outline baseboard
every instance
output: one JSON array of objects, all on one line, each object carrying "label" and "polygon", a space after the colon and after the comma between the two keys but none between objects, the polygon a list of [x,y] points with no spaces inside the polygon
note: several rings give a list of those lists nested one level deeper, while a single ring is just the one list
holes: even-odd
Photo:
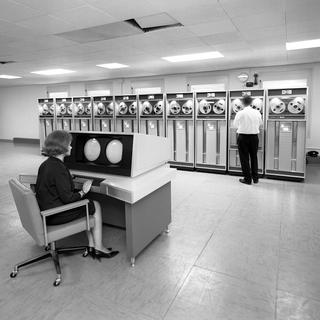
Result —
[{"label": "baseboard", "polygon": [[40,142],[40,139],[25,138],[21,138],[15,137],[17,138],[13,138],[13,143],[23,143],[34,144],[38,144],[39,146]]},{"label": "baseboard", "polygon": [[11,142],[12,144],[12,140],[10,139],[0,139],[0,142]]}]

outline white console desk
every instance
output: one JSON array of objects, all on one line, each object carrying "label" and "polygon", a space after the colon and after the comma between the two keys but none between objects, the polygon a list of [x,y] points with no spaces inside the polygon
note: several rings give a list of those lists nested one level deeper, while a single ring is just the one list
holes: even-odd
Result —
[{"label": "white console desk", "polygon": [[[168,231],[168,227],[171,222],[171,181],[177,171],[171,168],[166,164],[135,177],[128,177],[106,174],[95,173],[86,171],[70,170],[75,178],[74,180],[76,187],[81,187],[82,182],[90,178],[94,180],[90,193],[90,198],[100,202],[102,209],[103,222],[110,225],[125,228],[126,232],[126,250],[132,266],[134,266],[136,256],[152,241],[160,234],[164,231]],[[35,183],[36,175],[21,175],[20,178],[24,183]]]}]

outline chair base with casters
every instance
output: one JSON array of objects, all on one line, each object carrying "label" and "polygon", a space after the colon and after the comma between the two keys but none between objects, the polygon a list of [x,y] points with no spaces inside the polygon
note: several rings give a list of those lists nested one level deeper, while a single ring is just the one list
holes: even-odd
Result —
[{"label": "chair base with casters", "polygon": [[83,251],[82,257],[86,257],[88,254],[88,247],[86,246],[80,246],[60,248],[56,248],[55,241],[50,244],[44,249],[48,251],[50,251],[38,256],[31,259],[26,260],[15,265],[12,272],[11,271],[10,276],[11,278],[15,278],[18,274],[20,268],[43,260],[48,258],[52,258],[55,267],[56,273],[56,278],[54,282],[53,283],[54,286],[58,286],[61,283],[62,279],[61,269],[59,259],[59,254],[67,252],[68,253],[76,252],[79,251]]},{"label": "chair base with casters", "polygon": [[[61,270],[59,260],[59,253],[80,251],[83,250],[83,255],[84,257],[88,255],[88,247],[84,246],[60,248],[56,248],[56,241],[86,230],[90,230],[94,225],[94,218],[89,215],[88,205],[89,201],[86,199],[64,205],[59,207],[41,211],[39,207],[34,193],[30,188],[26,186],[17,179],[9,179],[9,184],[23,228],[28,232],[38,245],[45,248],[47,252],[34,258],[27,260],[15,265],[10,275],[11,278],[16,278],[20,268],[48,258],[52,258],[56,271],[56,278],[52,285],[57,286],[62,282]],[[80,207],[85,205],[86,209],[86,216],[60,225],[47,225],[46,220],[47,217],[52,215],[76,208]]]}]

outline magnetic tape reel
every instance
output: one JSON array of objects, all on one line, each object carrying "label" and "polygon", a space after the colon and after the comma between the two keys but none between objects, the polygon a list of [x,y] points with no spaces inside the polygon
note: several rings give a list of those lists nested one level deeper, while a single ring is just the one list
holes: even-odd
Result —
[{"label": "magnetic tape reel", "polygon": [[153,110],[152,106],[149,101],[144,101],[142,105],[142,112],[144,115],[148,115],[152,113],[152,108]]},{"label": "magnetic tape reel", "polygon": [[288,110],[290,113],[297,114],[303,111],[305,106],[305,103],[303,98],[301,97],[297,97],[288,103]]},{"label": "magnetic tape reel", "polygon": [[182,107],[182,112],[187,115],[188,115],[192,113],[193,105],[193,104],[192,100],[189,100],[185,102]]},{"label": "magnetic tape reel", "polygon": [[203,99],[199,102],[199,110],[201,114],[206,114],[210,113],[211,109],[211,105],[210,104],[207,100]]},{"label": "magnetic tape reel", "polygon": [[114,104],[115,103],[111,102],[107,105],[106,109],[106,113],[109,115],[112,115],[114,111]]},{"label": "magnetic tape reel", "polygon": [[171,114],[176,115],[180,112],[181,108],[179,104],[180,103],[178,103],[174,100],[172,101],[171,101],[169,105],[169,109]]},{"label": "magnetic tape reel", "polygon": [[105,105],[101,102],[100,101],[97,105],[97,114],[100,115],[104,114],[106,110]]},{"label": "magnetic tape reel", "polygon": [[59,113],[63,115],[66,114],[67,110],[66,106],[64,106],[66,105],[62,103],[59,107]]},{"label": "magnetic tape reel", "polygon": [[226,105],[225,104],[225,100],[223,99],[219,99],[215,104],[214,102],[213,109],[214,113],[219,114],[223,114],[221,113],[225,112],[225,109]]},{"label": "magnetic tape reel", "polygon": [[125,102],[120,102],[119,107],[119,114],[123,115],[127,113],[128,111],[128,107]]},{"label": "magnetic tape reel", "polygon": [[137,111],[137,103],[135,100],[134,102],[130,104],[129,108],[129,112],[131,115],[135,115]]},{"label": "magnetic tape reel", "polygon": [[67,107],[67,114],[72,115],[73,111],[73,107],[72,104],[69,104]]},{"label": "magnetic tape reel", "polygon": [[84,109],[85,114],[90,115],[91,114],[91,110],[92,106],[90,102],[87,106],[86,104],[85,111]]},{"label": "magnetic tape reel", "polygon": [[276,97],[270,100],[270,108],[272,112],[276,114],[280,114],[284,112],[286,107],[285,104],[280,98]]},{"label": "magnetic tape reel", "polygon": [[41,105],[43,106],[39,105],[39,111],[41,115],[45,115],[48,114],[49,110],[48,106],[45,104]]},{"label": "magnetic tape reel", "polygon": [[162,114],[163,112],[163,101],[159,101],[155,104],[154,109],[154,113],[158,115]]},{"label": "magnetic tape reel", "polygon": [[242,110],[243,109],[243,105],[240,99],[238,98],[235,99],[231,102],[232,110],[236,113]]},{"label": "magnetic tape reel", "polygon": [[255,98],[254,100],[253,98],[252,105],[251,104],[252,108],[260,112],[261,111],[263,106],[263,102],[261,98]]},{"label": "magnetic tape reel", "polygon": [[78,115],[82,115],[84,112],[84,107],[82,103],[79,103],[77,106],[76,112]]},{"label": "magnetic tape reel", "polygon": [[52,115],[54,115],[55,107],[53,104],[49,107],[49,113]]}]

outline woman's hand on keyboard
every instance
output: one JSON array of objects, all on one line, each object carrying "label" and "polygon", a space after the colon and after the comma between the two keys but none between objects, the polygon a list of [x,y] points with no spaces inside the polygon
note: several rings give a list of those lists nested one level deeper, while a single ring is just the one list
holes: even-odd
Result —
[{"label": "woman's hand on keyboard", "polygon": [[93,181],[91,180],[86,180],[83,185],[82,188],[82,190],[85,194],[89,192],[91,188],[92,184]]}]

